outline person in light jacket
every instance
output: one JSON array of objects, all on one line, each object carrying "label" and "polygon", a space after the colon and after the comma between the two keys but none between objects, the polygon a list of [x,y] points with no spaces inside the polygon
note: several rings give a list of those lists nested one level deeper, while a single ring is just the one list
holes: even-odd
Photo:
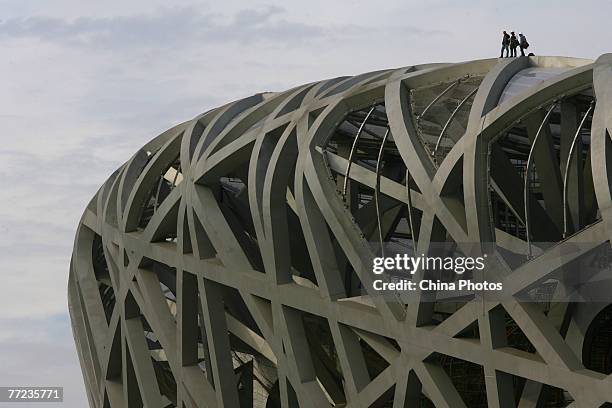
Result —
[{"label": "person in light jacket", "polygon": [[523,56],[525,56],[525,51],[529,46],[529,42],[528,44],[526,37],[522,34],[524,33],[519,33],[519,43],[522,57]]}]

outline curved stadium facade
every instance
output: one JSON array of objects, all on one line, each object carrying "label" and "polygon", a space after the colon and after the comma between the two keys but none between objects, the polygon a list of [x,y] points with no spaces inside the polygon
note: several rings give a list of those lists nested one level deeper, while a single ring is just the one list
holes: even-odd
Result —
[{"label": "curved stadium facade", "polygon": [[[612,150],[612,54],[593,61],[558,57],[528,57],[413,66],[312,83],[283,92],[258,94],[211,110],[166,131],[144,146],[104,183],[86,209],[78,228],[70,270],[69,301],[73,330],[91,407],[486,407],[607,407],[612,401],[612,301],[610,238],[612,234],[612,173],[607,164]],[[452,252],[489,252],[489,265],[513,296],[495,300],[476,292],[448,299],[435,292],[417,292],[412,299],[373,293],[372,261],[385,247],[423,254],[439,251],[439,243]],[[577,288],[594,287],[586,296],[575,295]]]}]

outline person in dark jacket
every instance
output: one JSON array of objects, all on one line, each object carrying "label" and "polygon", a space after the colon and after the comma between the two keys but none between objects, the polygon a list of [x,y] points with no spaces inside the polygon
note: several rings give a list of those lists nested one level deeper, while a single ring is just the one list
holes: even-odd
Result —
[{"label": "person in dark jacket", "polygon": [[506,31],[503,31],[501,53],[500,58],[504,58],[504,49],[506,53],[505,57],[508,57],[509,47],[510,41],[510,37]]},{"label": "person in dark jacket", "polygon": [[529,46],[529,42],[528,44],[526,37],[522,34],[524,33],[519,33],[519,43],[522,57],[523,56],[525,56],[525,51]]},{"label": "person in dark jacket", "polygon": [[517,55],[516,49],[519,45],[519,42],[517,37],[515,34],[515,32],[511,32],[510,40],[509,44],[510,52],[510,57],[516,57]]}]

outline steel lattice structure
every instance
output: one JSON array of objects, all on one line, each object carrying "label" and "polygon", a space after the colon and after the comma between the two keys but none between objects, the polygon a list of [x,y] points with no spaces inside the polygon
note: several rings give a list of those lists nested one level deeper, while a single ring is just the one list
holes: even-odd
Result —
[{"label": "steel lattice structure", "polygon": [[[417,301],[372,294],[372,260],[382,245],[398,245],[426,254],[434,243],[449,242],[459,249],[492,243],[497,251],[492,268],[500,271],[505,286],[515,295],[545,281],[563,286],[577,260],[608,244],[612,234],[612,195],[609,156],[612,151],[612,53],[593,61],[559,57],[528,57],[414,66],[316,82],[283,92],[258,94],[209,111],[164,132],[142,148],[107,180],[86,208],[76,235],[68,291],[73,329],[91,407],[323,407],[330,406],[363,407],[535,407],[552,406],[597,407],[612,401],[612,314],[605,302],[558,303],[554,287],[546,302],[523,302],[513,298],[496,301],[475,296],[441,303],[435,293],[419,292]],[[508,254],[517,255],[520,261],[509,262]]]}]

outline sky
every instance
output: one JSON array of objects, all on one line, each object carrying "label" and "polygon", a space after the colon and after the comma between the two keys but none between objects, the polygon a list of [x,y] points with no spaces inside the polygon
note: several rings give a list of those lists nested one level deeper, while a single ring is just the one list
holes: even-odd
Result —
[{"label": "sky", "polygon": [[1,0],[0,11],[0,177],[4,182],[0,190],[0,274],[3,291],[0,300],[0,386],[27,385],[64,386],[65,408],[82,408],[88,405],[68,318],[66,287],[74,233],[83,209],[104,180],[142,145],[167,128],[218,105],[262,91],[280,91],[309,81],[419,63],[460,61],[498,56],[501,29],[525,32],[536,55],[562,55],[593,58],[610,51],[612,1],[562,1],[453,1],[449,0],[399,1],[326,0],[244,1],[92,0]]}]

